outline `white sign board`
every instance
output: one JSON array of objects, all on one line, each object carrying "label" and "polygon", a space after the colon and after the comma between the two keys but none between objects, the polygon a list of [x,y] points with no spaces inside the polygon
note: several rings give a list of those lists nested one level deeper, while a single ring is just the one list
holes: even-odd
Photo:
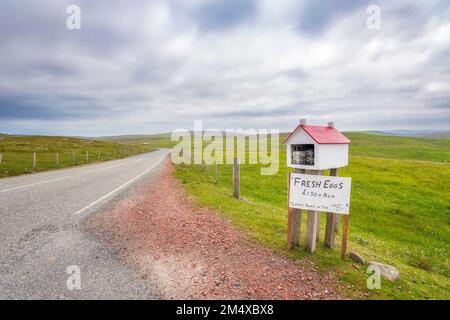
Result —
[{"label": "white sign board", "polygon": [[295,173],[290,173],[290,179],[289,202],[289,207],[293,208],[343,214],[349,214],[350,202],[351,178],[312,175]]}]

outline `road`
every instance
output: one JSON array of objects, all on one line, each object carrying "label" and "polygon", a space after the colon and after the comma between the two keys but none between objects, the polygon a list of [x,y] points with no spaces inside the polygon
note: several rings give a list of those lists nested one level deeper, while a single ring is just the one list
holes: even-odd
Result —
[{"label": "road", "polygon": [[[139,181],[151,179],[156,175],[169,151],[164,149],[129,158],[96,164],[4,179],[0,179],[0,289],[0,299],[154,299],[158,296],[130,269],[116,259],[115,253],[79,230],[80,222],[89,215],[106,207],[128,194]],[[69,283],[76,284],[80,278],[81,289],[69,290],[67,284],[69,278]],[[69,275],[68,270],[74,273]]]}]

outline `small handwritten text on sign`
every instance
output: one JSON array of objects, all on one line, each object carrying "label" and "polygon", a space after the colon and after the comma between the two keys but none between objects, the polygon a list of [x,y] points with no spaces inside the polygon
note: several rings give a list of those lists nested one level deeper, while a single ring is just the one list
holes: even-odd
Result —
[{"label": "small handwritten text on sign", "polygon": [[312,175],[295,173],[290,173],[290,179],[289,202],[289,207],[297,209],[301,209],[326,212],[344,214],[349,214],[351,182],[351,178]]}]

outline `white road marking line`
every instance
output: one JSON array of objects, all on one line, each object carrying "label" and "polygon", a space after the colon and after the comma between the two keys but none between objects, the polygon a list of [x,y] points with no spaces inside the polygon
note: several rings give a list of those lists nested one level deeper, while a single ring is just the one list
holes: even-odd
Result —
[{"label": "white road marking line", "polygon": [[96,172],[101,171],[102,171],[114,168],[128,164],[132,163],[134,162],[127,162],[129,163],[125,163],[116,165],[103,168],[100,168],[96,170]]},{"label": "white road marking line", "polygon": [[164,155],[161,159],[146,170],[145,171],[129,181],[117,188],[105,195],[90,204],[74,213],[75,215],[80,214],[87,210],[93,206],[106,199],[112,195],[135,181],[146,174],[163,161],[170,152],[170,151]]},{"label": "white road marking line", "polygon": [[20,189],[37,185],[46,183],[51,182],[68,178],[73,177],[71,176],[63,176],[65,177],[61,177],[53,179],[42,181],[26,185],[16,187],[8,189],[0,190],[0,193],[7,192],[7,191],[11,191]]},{"label": "white road marking line", "polygon": [[[0,193],[17,190],[20,189],[37,185],[52,182],[69,178],[73,177],[76,175],[72,175],[68,176],[65,176],[53,179],[46,180],[30,184],[20,186],[12,188],[0,190]],[[130,162],[125,163],[104,168],[97,169],[96,172],[98,172],[114,168],[132,163],[142,160],[143,159],[137,159],[137,160]],[[81,173],[84,174],[92,174],[90,173]]]}]

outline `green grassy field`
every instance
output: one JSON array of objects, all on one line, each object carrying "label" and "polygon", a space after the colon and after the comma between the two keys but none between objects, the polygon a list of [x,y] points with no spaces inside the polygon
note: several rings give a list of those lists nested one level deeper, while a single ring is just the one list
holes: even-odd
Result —
[{"label": "green grassy field", "polygon": [[[0,152],[2,155],[2,160],[0,164],[0,177],[5,177],[37,172],[102,161],[117,159],[143,152],[151,151],[153,147],[136,143],[132,143],[126,144],[122,143],[63,137],[33,136],[20,136],[0,135]],[[33,169],[33,153],[36,152],[36,167]],[[56,153],[58,153],[58,165],[56,159]]]},{"label": "green grassy field", "polygon": [[[366,284],[367,279],[366,266],[359,267],[349,260],[340,261],[339,249],[329,250],[323,246],[325,214],[321,216],[322,228],[319,249],[312,256],[300,246],[291,252],[286,251],[287,217],[287,191],[285,158],[286,154],[283,147],[280,156],[280,169],[277,175],[263,176],[259,174],[260,165],[241,165],[241,192],[246,201],[238,201],[232,197],[232,169],[230,165],[220,165],[220,181],[216,184],[212,177],[206,177],[205,168],[198,165],[178,165],[175,173],[198,204],[214,208],[258,241],[297,260],[308,258],[315,260],[322,270],[334,270],[343,281],[344,287],[350,297],[363,298],[369,293],[369,299],[450,299],[450,287],[450,194],[449,190],[450,172],[450,140],[434,140],[385,136],[357,133],[350,133],[351,144],[349,166],[339,171],[339,175],[352,177],[352,195],[350,221],[349,250],[362,254],[367,259],[394,265],[399,269],[401,275],[399,280],[392,282],[383,279],[381,290],[368,290]],[[304,240],[306,222],[303,214],[302,233],[302,244]]]}]

